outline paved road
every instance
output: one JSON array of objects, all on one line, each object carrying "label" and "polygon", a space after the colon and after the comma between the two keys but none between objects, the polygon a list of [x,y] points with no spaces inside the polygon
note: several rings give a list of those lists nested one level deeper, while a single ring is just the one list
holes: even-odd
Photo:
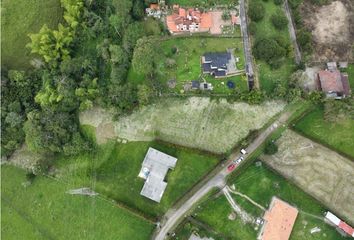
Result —
[{"label": "paved road", "polygon": [[246,67],[246,73],[248,77],[248,80],[249,88],[252,89],[254,85],[254,75],[251,49],[251,45],[249,39],[247,28],[247,20],[245,6],[245,0],[241,0],[240,3],[240,7],[241,33],[242,33],[244,50]]},{"label": "paved road", "polygon": [[[164,217],[160,227],[155,234],[154,240],[164,240],[169,232],[178,224],[180,220],[187,216],[189,210],[211,190],[216,187],[221,188],[225,186],[225,177],[231,173],[227,171],[227,166],[235,159],[242,155],[238,152],[233,152],[230,156],[226,165],[213,177],[208,181],[186,201],[177,209],[172,209],[166,213]],[[288,112],[284,112],[275,122],[261,133],[246,149],[249,155],[254,152],[278,126],[285,123],[292,114]],[[246,161],[247,157],[243,160]]]},{"label": "paved road", "polygon": [[284,7],[285,13],[289,23],[288,26],[291,39],[294,48],[295,56],[295,60],[298,65],[301,61],[301,53],[298,46],[296,36],[294,25],[294,23],[293,23],[289,7],[288,2],[289,1],[285,0],[284,3]]}]

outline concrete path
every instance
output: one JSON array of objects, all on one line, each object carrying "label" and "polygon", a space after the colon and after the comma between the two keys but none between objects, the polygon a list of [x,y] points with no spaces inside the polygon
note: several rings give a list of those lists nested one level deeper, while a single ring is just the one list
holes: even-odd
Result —
[{"label": "concrete path", "polygon": [[246,68],[246,73],[248,77],[248,85],[250,90],[252,89],[255,84],[254,83],[254,70],[252,59],[251,46],[248,34],[247,25],[247,21],[245,5],[245,0],[240,0],[240,15],[241,25],[240,25],[243,42],[244,51]]},{"label": "concrete path", "polygon": [[290,35],[290,36],[294,50],[295,58],[296,63],[299,64],[301,61],[301,53],[297,43],[296,34],[293,21],[291,15],[290,9],[288,4],[288,0],[285,0],[284,3],[284,9],[286,16],[288,20],[288,27]]}]

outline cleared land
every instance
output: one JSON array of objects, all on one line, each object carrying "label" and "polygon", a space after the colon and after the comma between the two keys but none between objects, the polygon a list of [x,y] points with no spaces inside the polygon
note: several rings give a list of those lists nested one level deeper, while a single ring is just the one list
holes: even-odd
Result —
[{"label": "cleared land", "polygon": [[[197,80],[202,81],[201,74],[201,57],[204,53],[211,52],[226,52],[227,49],[232,49],[236,59],[239,58],[239,63],[237,63],[237,69],[242,70],[244,69],[244,58],[241,38],[223,38],[201,37],[179,37],[161,41],[158,44],[158,60],[156,68],[157,77],[161,82],[167,86],[168,81],[173,79],[177,82],[175,87],[169,91],[180,93],[184,88],[184,84],[193,80]],[[241,76],[219,79],[215,79],[205,75],[207,81],[212,83],[214,87],[213,93],[232,93],[234,89],[229,89],[225,84],[230,80],[234,82],[236,88],[242,91],[247,90],[247,83],[246,78]],[[140,84],[148,81],[141,75],[135,72],[133,68],[131,68],[128,75],[128,80],[136,84]]]},{"label": "cleared land", "polygon": [[330,4],[319,7],[310,3],[310,1],[305,1],[301,8],[302,18],[306,27],[312,32],[314,44],[313,45],[314,48],[313,61],[328,61],[353,59],[352,51],[352,47],[354,35],[354,30],[351,26],[354,22],[354,5],[352,0],[340,0],[331,2]]},{"label": "cleared land", "polygon": [[32,184],[26,186],[27,181],[23,170],[10,166],[2,166],[1,171],[2,184],[1,191],[1,198],[2,202],[1,211],[2,216],[1,221],[1,234],[3,239],[101,239],[133,239],[148,240],[155,225],[139,217],[135,216],[128,211],[119,207],[111,202],[106,201],[99,197],[89,197],[74,195],[70,195],[64,192],[74,187],[71,183],[65,182],[60,182],[44,177],[36,177]]},{"label": "cleared land", "polygon": [[[321,204],[293,184],[289,183],[286,179],[274,172],[258,162],[253,164],[240,174],[236,179],[229,182],[235,185],[236,190],[246,195],[262,206],[268,208],[271,198],[275,195],[300,209],[290,240],[321,240],[325,239],[330,240],[335,240],[344,239],[334,228],[324,223],[322,214],[325,210]],[[256,239],[259,230],[255,230],[255,225],[243,224],[238,215],[235,220],[230,220],[229,216],[232,212],[232,208],[223,195],[215,199],[211,199],[202,204],[196,212],[196,218],[201,221],[206,223],[218,232],[231,239],[241,240],[246,239]],[[233,198],[241,207],[254,217],[258,217],[263,216],[263,211],[253,205],[242,197],[232,194]],[[319,227],[321,231],[317,233],[311,234],[310,230],[315,227]]]},{"label": "cleared land", "polygon": [[110,115],[102,110],[95,108],[81,114],[80,118],[81,124],[91,125],[95,127],[98,138],[98,142],[103,142],[107,139],[113,136],[134,141],[150,141],[157,138],[170,142],[181,145],[217,153],[224,153],[230,150],[242,139],[246,137],[251,130],[260,129],[272,117],[281,111],[284,107],[284,103],[277,101],[266,102],[260,105],[251,105],[244,103],[228,103],[224,98],[218,101],[207,98],[201,98],[194,97],[186,99],[164,99],[155,104],[144,107],[128,116],[120,118],[118,122],[114,122],[110,119]]},{"label": "cleared land", "polygon": [[336,123],[332,123],[324,120],[323,114],[323,108],[319,107],[312,111],[294,125],[295,130],[315,140],[330,146],[335,149],[348,155],[354,157],[354,120],[350,119],[346,119]]},{"label": "cleared land", "polygon": [[[62,157],[56,160],[57,178],[61,179],[66,182],[71,182],[77,187],[90,186],[98,192],[132,209],[134,209],[148,217],[155,218],[163,214],[181,197],[208,172],[219,162],[218,158],[214,156],[203,154],[197,151],[156,142],[130,142],[125,144],[112,142],[99,146],[96,152],[83,154],[76,157]],[[144,184],[144,180],[138,177],[144,157],[149,147],[152,147],[177,158],[178,159],[176,167],[167,173],[166,180],[168,184],[161,201],[159,204],[140,195],[140,192]]]},{"label": "cleared land", "polygon": [[[286,83],[290,76],[293,71],[295,62],[293,56],[292,51],[289,56],[283,62],[280,68],[276,69],[272,69],[266,62],[262,61],[256,61],[256,67],[258,71],[258,76],[260,83],[261,90],[265,90],[268,94],[271,94],[276,86],[276,82]],[[273,1],[260,1],[260,3],[264,5],[265,9],[265,13],[264,18],[260,21],[256,23],[256,32],[253,36],[253,40],[267,36],[275,36],[284,38],[286,42],[290,44],[290,38],[288,28],[286,28],[283,30],[277,30],[273,25],[270,19],[272,15],[277,13],[277,11],[282,11],[282,5],[275,5]],[[251,1],[257,1],[253,0]]]},{"label": "cleared land", "polygon": [[354,163],[333,151],[318,144],[290,130],[286,130],[283,134],[281,138],[277,141],[279,149],[277,153],[271,156],[264,155],[262,158],[265,162],[278,171],[287,178],[293,181],[303,189],[326,205],[334,212],[346,219],[353,224],[354,222],[354,208],[352,204],[354,201],[354,191],[352,187],[354,183]]},{"label": "cleared land", "polygon": [[1,15],[2,19],[1,24],[2,31],[1,40],[1,65],[9,69],[27,69],[30,65],[30,51],[24,46],[31,40],[28,36],[29,33],[35,33],[39,31],[43,24],[47,24],[48,28],[56,28],[58,23],[62,20],[62,10],[60,4],[60,0],[3,0],[1,3]]}]

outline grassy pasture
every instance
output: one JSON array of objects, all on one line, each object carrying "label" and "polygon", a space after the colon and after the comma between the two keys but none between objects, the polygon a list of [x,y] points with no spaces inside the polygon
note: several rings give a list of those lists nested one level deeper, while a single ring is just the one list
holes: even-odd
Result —
[{"label": "grassy pasture", "polygon": [[[201,80],[201,56],[207,52],[226,52],[227,48],[233,48],[235,57],[239,57],[239,63],[237,63],[237,69],[244,69],[244,60],[242,44],[242,40],[239,38],[224,38],[202,37],[180,37],[176,38],[173,38],[159,42],[158,62],[156,67],[157,77],[162,83],[166,84],[169,79],[176,79],[176,87],[173,91],[180,93],[183,88],[184,84],[193,80]],[[233,91],[227,88],[226,83],[228,80],[232,80],[241,91],[247,89],[247,84],[246,79],[240,76],[221,79],[215,79],[207,75],[205,77],[207,81],[212,82],[215,88],[213,92],[218,93],[230,93]],[[131,68],[128,75],[128,80],[136,84],[144,83],[145,79],[144,76],[136,72]],[[175,61],[176,65],[172,67],[168,67],[166,63],[167,60]],[[173,48],[177,49],[177,53],[173,53]],[[224,81],[225,85],[220,84]]]},{"label": "grassy pasture", "polygon": [[[344,239],[334,228],[324,223],[322,220],[309,215],[312,214],[321,218],[325,208],[318,202],[293,184],[287,181],[282,177],[265,166],[257,166],[253,164],[235,179],[233,183],[238,191],[248,196],[258,203],[267,208],[273,195],[275,195],[295,206],[300,210],[290,240],[323,240],[321,239],[335,240]],[[255,239],[258,232],[250,225],[244,225],[238,217],[233,221],[228,219],[228,216],[233,210],[223,195],[210,200],[201,205],[201,208],[196,211],[197,215],[196,218],[201,221],[206,223],[214,228],[218,232],[232,239]],[[245,210],[255,217],[263,215],[263,211],[255,207],[245,200],[236,195],[232,194],[236,202]],[[310,230],[315,227],[320,227],[321,233],[311,234]]]},{"label": "grassy pasture", "polygon": [[58,23],[62,20],[62,9],[60,5],[60,0],[2,0],[1,15],[2,19],[1,26],[2,30],[1,41],[1,50],[2,54],[1,59],[1,65],[6,67],[9,69],[26,69],[30,67],[29,60],[30,62],[30,51],[24,46],[31,40],[28,36],[29,33],[35,33],[39,31],[43,24],[47,24],[49,28],[56,28]]},{"label": "grassy pasture", "polygon": [[[124,204],[133,209],[136,209],[150,217],[157,217],[164,213],[204,175],[214,167],[219,162],[216,157],[199,153],[195,151],[155,142],[132,142],[125,144],[114,143],[113,141],[98,147],[97,153],[89,153],[70,158],[62,157],[58,162],[58,167],[62,173],[59,177],[64,180],[72,182],[76,186],[89,185],[94,187],[98,192],[108,197]],[[148,147],[152,147],[178,158],[176,168],[168,173],[166,181],[168,182],[167,188],[159,204],[140,195],[144,180],[137,177],[141,168],[141,164],[148,149]]]},{"label": "grassy pasture", "polygon": [[315,140],[323,143],[330,146],[337,151],[342,152],[354,158],[354,121],[351,119],[347,119],[337,123],[331,123],[324,120],[323,111],[324,111],[322,107],[319,107],[309,113],[295,124],[294,129],[299,132]]},{"label": "grassy pasture", "polygon": [[22,184],[27,181],[23,170],[10,166],[2,166],[1,173],[2,181],[1,198],[2,202],[1,211],[2,216],[1,221],[2,226],[1,233],[3,239],[119,239],[123,240],[128,239],[136,239],[147,240],[152,232],[154,225],[147,221],[114,204],[99,197],[91,197],[67,194],[66,191],[75,187],[75,186],[68,182],[59,182],[47,177],[36,177],[31,185],[26,187]]}]

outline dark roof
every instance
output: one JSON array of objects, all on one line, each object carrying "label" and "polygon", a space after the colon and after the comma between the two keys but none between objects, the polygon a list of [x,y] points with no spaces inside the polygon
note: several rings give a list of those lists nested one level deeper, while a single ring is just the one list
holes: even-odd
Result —
[{"label": "dark roof", "polygon": [[193,82],[192,80],[192,88],[199,88],[200,86],[200,85],[199,81],[194,80]]},{"label": "dark roof", "polygon": [[211,67],[210,63],[204,63],[202,64],[203,70],[203,72],[211,72]]},{"label": "dark roof", "polygon": [[231,53],[227,52],[225,53],[205,53],[204,55],[205,61],[210,62],[212,66],[219,68],[227,69],[227,64],[231,58]]},{"label": "dark roof", "polygon": [[215,71],[213,72],[214,76],[226,76],[226,71]]}]

